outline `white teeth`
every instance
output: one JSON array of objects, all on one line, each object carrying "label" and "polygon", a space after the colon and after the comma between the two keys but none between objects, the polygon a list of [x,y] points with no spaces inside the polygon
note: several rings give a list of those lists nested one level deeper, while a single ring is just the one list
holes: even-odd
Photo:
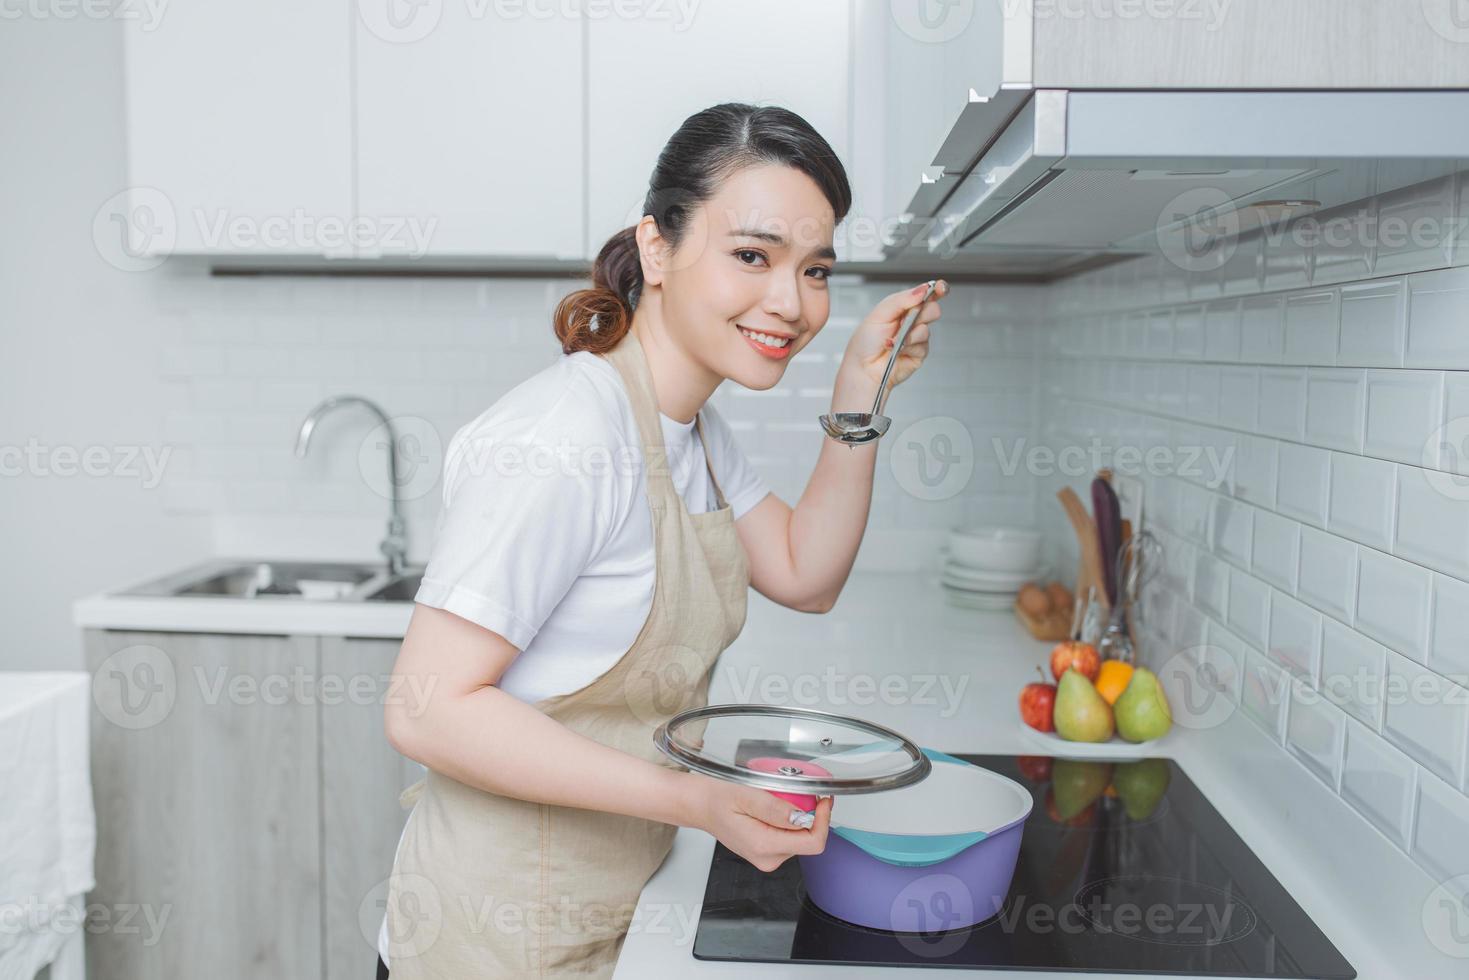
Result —
[{"label": "white teeth", "polygon": [[739,327],[740,331],[747,336],[765,345],[777,348],[784,348],[790,342],[790,338],[775,337],[752,331]]}]

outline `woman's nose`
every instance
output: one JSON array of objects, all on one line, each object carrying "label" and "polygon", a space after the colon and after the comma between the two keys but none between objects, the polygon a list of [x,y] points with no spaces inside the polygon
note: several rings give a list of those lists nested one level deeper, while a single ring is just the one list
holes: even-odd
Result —
[{"label": "woman's nose", "polygon": [[782,280],[778,283],[773,283],[765,298],[764,312],[788,322],[796,320],[800,312],[800,299],[798,285],[793,281]]}]

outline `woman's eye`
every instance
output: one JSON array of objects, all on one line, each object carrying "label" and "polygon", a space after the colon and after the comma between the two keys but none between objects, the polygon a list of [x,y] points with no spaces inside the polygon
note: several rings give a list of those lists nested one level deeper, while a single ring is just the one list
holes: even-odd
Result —
[{"label": "woman's eye", "polygon": [[763,254],[756,250],[750,249],[738,249],[734,253],[740,260],[746,264],[751,264],[745,261],[745,256],[753,256],[758,260],[764,258]]},{"label": "woman's eye", "polygon": [[825,281],[829,279],[831,274],[831,270],[825,267],[814,267],[808,270],[808,274],[817,273],[816,278],[821,281]]}]

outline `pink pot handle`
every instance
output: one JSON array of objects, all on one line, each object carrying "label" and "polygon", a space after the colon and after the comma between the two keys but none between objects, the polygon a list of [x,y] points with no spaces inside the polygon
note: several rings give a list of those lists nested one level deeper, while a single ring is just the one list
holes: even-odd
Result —
[{"label": "pink pot handle", "polygon": [[[769,773],[789,772],[791,768],[795,769],[798,773],[822,777],[829,777],[833,774],[814,762],[774,757],[757,757],[745,763],[746,767],[755,771]],[[817,795],[770,791],[773,795],[790,803],[803,811],[810,812],[815,810],[818,800]]]}]

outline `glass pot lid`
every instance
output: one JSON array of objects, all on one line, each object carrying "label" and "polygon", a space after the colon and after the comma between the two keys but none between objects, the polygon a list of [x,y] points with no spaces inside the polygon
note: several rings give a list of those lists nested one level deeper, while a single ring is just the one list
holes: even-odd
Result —
[{"label": "glass pot lid", "polygon": [[891,729],[864,720],[807,708],[744,704],[723,704],[690,709],[675,716],[654,731],[654,744],[671,759],[693,771],[772,791],[820,795],[871,793],[908,786],[925,778],[931,770],[930,760],[915,743]]}]

